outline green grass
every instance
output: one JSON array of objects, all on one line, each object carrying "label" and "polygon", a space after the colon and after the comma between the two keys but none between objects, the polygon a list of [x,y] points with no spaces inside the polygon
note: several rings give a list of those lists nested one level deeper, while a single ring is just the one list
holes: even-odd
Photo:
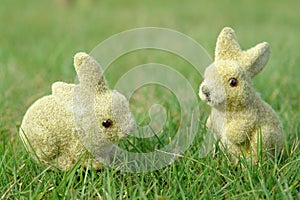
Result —
[{"label": "green grass", "polygon": [[[299,99],[300,91],[300,58],[299,51],[300,15],[298,9],[300,4],[297,0],[279,1],[203,1],[115,1],[87,1],[66,5],[60,1],[16,1],[2,0],[0,8],[0,176],[0,199],[214,199],[300,199],[300,185],[300,103]],[[213,55],[214,47],[217,36],[222,27],[231,26],[236,30],[241,46],[245,49],[261,41],[269,41],[272,53],[267,67],[254,81],[255,87],[266,101],[274,108],[281,118],[285,132],[284,154],[274,161],[270,159],[255,168],[244,164],[244,168],[227,163],[226,152],[219,151],[215,158],[209,155],[203,158],[199,155],[205,118],[209,115],[209,108],[201,102],[199,106],[201,113],[200,128],[192,145],[181,158],[163,169],[143,174],[123,173],[112,168],[106,168],[101,171],[87,170],[78,164],[69,172],[62,172],[48,169],[32,160],[18,137],[18,127],[27,108],[38,98],[49,93],[51,84],[56,81],[73,82],[76,75],[72,63],[72,56],[79,51],[90,52],[97,44],[114,34],[128,29],[147,26],[155,26],[174,29],[192,37]],[[122,57],[111,66],[107,73],[108,82],[113,85],[120,75],[134,65],[150,62],[157,62],[170,65],[185,75],[196,91],[201,79],[186,63],[175,58],[171,55],[148,51],[141,51]],[[160,139],[165,144],[177,128],[177,117],[178,107],[171,93],[165,97],[162,91],[158,90],[148,95],[153,98],[149,103],[147,97],[134,98],[132,107],[139,123],[148,123],[146,112],[151,103],[160,102],[170,109],[170,120],[165,128]],[[147,152],[147,144],[153,149],[161,146],[152,146],[154,139],[149,141],[132,140],[142,150]],[[124,142],[122,145],[130,149],[131,145]]]}]

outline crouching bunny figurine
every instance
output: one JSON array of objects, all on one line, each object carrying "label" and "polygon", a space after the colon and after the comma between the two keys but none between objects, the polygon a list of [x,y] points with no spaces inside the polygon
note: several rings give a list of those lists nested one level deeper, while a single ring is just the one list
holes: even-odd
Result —
[{"label": "crouching bunny figurine", "polygon": [[118,140],[123,138],[135,129],[136,123],[129,109],[129,104],[125,97],[117,91],[109,89],[106,83],[99,65],[92,57],[85,53],[77,53],[74,58],[74,65],[78,76],[79,84],[69,84],[62,82],[57,82],[52,85],[52,94],[38,99],[27,111],[23,119],[20,129],[20,135],[25,145],[35,159],[39,160],[48,165],[53,165],[62,170],[70,170],[81,155],[89,155],[82,160],[84,166],[90,165],[96,169],[100,169],[104,163],[109,163],[114,155],[113,150],[113,143]]},{"label": "crouching bunny figurine", "polygon": [[262,70],[268,61],[270,52],[268,43],[263,42],[246,51],[241,50],[235,36],[234,31],[230,28],[224,28],[221,32],[216,43],[215,56],[215,61],[206,70],[204,74],[204,79],[199,88],[199,95],[201,99],[211,106],[212,110],[207,122],[207,127],[220,139],[222,143],[235,158],[243,155],[247,158],[248,162],[257,163],[258,159],[258,150],[260,146],[263,152],[269,151],[274,154],[275,150],[279,151],[283,144],[284,136],[282,125],[278,117],[271,107],[261,99],[254,89],[252,83],[252,78]]}]

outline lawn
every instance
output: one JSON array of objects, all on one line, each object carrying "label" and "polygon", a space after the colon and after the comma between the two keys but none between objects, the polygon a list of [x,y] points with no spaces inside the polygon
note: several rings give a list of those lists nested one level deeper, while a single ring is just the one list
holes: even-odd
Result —
[{"label": "lawn", "polygon": [[[230,1],[181,1],[177,0],[153,1],[98,1],[94,0],[80,1],[57,0],[53,1],[18,1],[1,0],[0,7],[0,184],[0,199],[300,199],[300,77],[300,56],[299,52],[300,40],[300,25],[299,0],[278,1]],[[205,120],[209,114],[209,108],[198,99],[200,116],[194,123],[199,123],[197,133],[190,147],[173,163],[159,170],[142,173],[121,172],[114,168],[108,167],[100,171],[89,170],[77,164],[69,173],[50,169],[34,161],[26,151],[18,135],[18,128],[27,109],[36,99],[51,93],[51,84],[56,81],[74,82],[76,75],[72,62],[75,53],[81,51],[90,52],[100,43],[114,34],[134,28],[149,27],[159,27],[173,29],[189,36],[203,46],[212,57],[217,36],[224,26],[230,26],[234,28],[242,48],[247,49],[263,40],[271,44],[271,55],[268,65],[254,80],[254,86],[264,100],[270,104],[278,114],[283,124],[285,133],[285,142],[283,152],[276,160],[269,160],[257,166],[249,166],[241,160],[241,165],[235,166],[228,162],[226,152],[218,151],[216,157],[209,154],[205,156],[201,155]],[[161,87],[150,86],[139,89],[130,101],[132,110],[139,125],[149,124],[148,110],[152,104],[159,103],[167,109],[167,122],[158,137],[146,139],[131,138],[119,143],[120,147],[133,151],[139,150],[145,152],[161,148],[173,139],[178,127],[180,109],[175,95]],[[105,73],[108,82],[112,88],[122,75],[137,65],[153,62],[164,64],[174,68],[187,79],[196,93],[202,78],[188,63],[175,55],[157,50],[145,49],[126,54],[115,61]]]}]

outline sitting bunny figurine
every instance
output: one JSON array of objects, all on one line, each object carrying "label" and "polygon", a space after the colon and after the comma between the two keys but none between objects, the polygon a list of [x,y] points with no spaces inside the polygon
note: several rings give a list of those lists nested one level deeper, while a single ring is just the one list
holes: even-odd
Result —
[{"label": "sitting bunny figurine", "polygon": [[275,149],[279,151],[283,144],[284,136],[282,125],[278,117],[271,107],[261,99],[254,89],[252,83],[252,78],[263,69],[269,58],[270,51],[268,43],[264,42],[246,51],[242,51],[237,41],[233,29],[225,27],[221,32],[216,43],[215,60],[206,70],[204,76],[204,81],[200,84],[199,94],[200,98],[212,107],[211,114],[207,121],[207,126],[223,144],[228,150],[232,154],[238,157],[243,155],[247,158],[249,162],[257,163],[258,156],[257,151],[260,144],[263,150],[271,151],[274,155]]},{"label": "sitting bunny figurine", "polygon": [[88,157],[83,160],[85,166],[89,165],[92,161],[94,169],[100,169],[103,163],[107,163],[111,161],[113,154],[113,143],[118,140],[123,138],[135,129],[136,125],[134,118],[129,109],[129,103],[123,95],[116,91],[109,90],[102,73],[100,66],[92,57],[85,53],[77,53],[74,58],[74,64],[79,80],[79,84],[69,84],[62,82],[57,82],[52,85],[52,94],[38,99],[27,111],[23,119],[20,129],[20,135],[24,143],[27,148],[35,158],[47,164],[55,165],[62,170],[70,170],[77,160],[83,153],[87,152]]}]

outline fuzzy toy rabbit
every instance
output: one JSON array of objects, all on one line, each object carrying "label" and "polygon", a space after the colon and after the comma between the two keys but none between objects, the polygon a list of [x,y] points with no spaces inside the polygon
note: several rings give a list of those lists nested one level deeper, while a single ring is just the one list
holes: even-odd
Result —
[{"label": "fuzzy toy rabbit", "polygon": [[207,127],[214,133],[216,137],[220,138],[222,143],[227,147],[229,152],[234,155],[234,158],[244,155],[250,162],[256,163],[258,158],[258,150],[261,144],[262,150],[266,150],[274,154],[275,150],[279,151],[283,144],[284,138],[283,128],[279,119],[275,112],[268,104],[263,101],[255,91],[252,84],[252,78],[262,70],[268,61],[270,52],[268,43],[264,42],[246,51],[242,51],[236,39],[234,32],[231,28],[224,28],[221,32],[216,43],[215,60],[206,70],[204,76],[204,81],[201,83],[199,91],[200,98],[212,107],[211,114],[207,121]]},{"label": "fuzzy toy rabbit", "polygon": [[70,170],[81,155],[89,155],[83,161],[86,166],[92,162],[95,169],[100,169],[103,163],[109,163],[113,155],[113,143],[118,140],[124,138],[128,134],[135,129],[136,125],[134,118],[129,109],[129,103],[123,95],[116,91],[109,90],[102,73],[100,66],[92,57],[85,53],[77,53],[74,58],[74,65],[79,78],[79,84],[69,84],[62,82],[57,82],[52,85],[52,94],[38,99],[27,111],[23,119],[20,129],[20,135],[27,148],[35,158],[47,164],[55,165],[62,170]]}]

